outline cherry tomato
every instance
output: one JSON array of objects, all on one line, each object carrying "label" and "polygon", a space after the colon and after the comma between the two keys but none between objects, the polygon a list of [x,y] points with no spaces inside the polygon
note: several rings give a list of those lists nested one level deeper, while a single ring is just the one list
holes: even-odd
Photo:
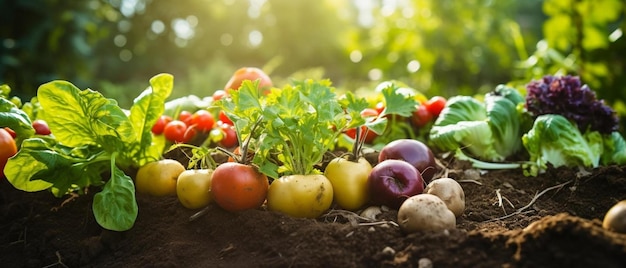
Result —
[{"label": "cherry tomato", "polygon": [[4,178],[4,168],[9,158],[13,156],[17,153],[17,147],[14,139],[9,132],[2,128],[0,128],[0,178]]},{"label": "cherry tomato", "polygon": [[176,142],[185,142],[187,141],[185,136],[185,132],[186,134],[188,128],[186,124],[182,121],[178,120],[174,120],[165,125],[164,129],[163,134],[167,140],[173,141]]},{"label": "cherry tomato", "polygon": [[235,146],[238,144],[238,140],[235,128],[231,125],[224,123],[219,127],[224,134],[224,138],[220,141],[220,145],[223,147],[230,148]]},{"label": "cherry tomato", "polygon": [[202,132],[209,131],[214,127],[215,121],[214,117],[209,111],[201,109],[201,110],[196,111],[192,116],[190,122],[191,120],[191,125],[193,125],[197,130],[202,131]]},{"label": "cherry tomato", "polygon": [[385,106],[383,102],[378,102],[375,107],[375,110],[379,113],[377,114],[381,114],[385,108]]},{"label": "cherry tomato", "polygon": [[444,97],[439,96],[435,96],[431,98],[425,103],[425,105],[427,110],[435,117],[439,116],[440,112],[442,111],[445,106],[447,101]]},{"label": "cherry tomato", "polygon": [[195,126],[188,126],[183,136],[183,142],[186,143],[192,140],[196,137],[198,131],[197,131]]},{"label": "cherry tomato", "polygon": [[361,116],[364,118],[374,117],[379,115],[379,113],[376,109],[370,108],[366,108],[360,112]]},{"label": "cherry tomato", "polygon": [[267,176],[260,172],[253,166],[243,164],[234,162],[227,162],[218,166],[213,172],[211,184],[211,193],[215,202],[222,208],[228,211],[240,211],[258,208],[265,202],[269,186],[269,182]]},{"label": "cherry tomato", "polygon": [[433,116],[434,117],[432,113],[428,111],[425,105],[419,105],[415,111],[413,112],[413,116],[411,117],[413,124],[417,127],[422,127],[426,125],[433,120]]},{"label": "cherry tomato", "polygon": [[191,112],[184,110],[179,113],[178,120],[182,121],[183,122],[188,125],[191,125],[192,123],[192,118],[193,114]]},{"label": "cherry tomato", "polygon": [[[365,137],[364,142],[367,143],[372,143],[375,138],[378,137],[376,133],[370,130],[368,130],[366,126],[361,126],[361,135],[367,132],[367,134]],[[360,113],[362,117],[367,119],[373,117],[378,116],[379,114],[376,109],[371,108],[366,108]],[[352,128],[345,131],[346,134],[353,139],[357,138],[356,137],[356,128]]]},{"label": "cherry tomato", "polygon": [[232,121],[226,114],[223,110],[220,110],[219,115],[219,120],[223,122],[224,123],[231,125],[235,125],[234,124]]},{"label": "cherry tomato", "polygon": [[166,125],[173,120],[170,116],[166,115],[161,115],[158,119],[154,126],[152,128],[152,133],[156,135],[161,135],[163,132]]},{"label": "cherry tomato", "polygon": [[[235,156],[242,157],[243,157],[241,153],[241,148],[238,146],[234,148],[232,152]],[[253,158],[255,153],[253,150],[249,149],[248,148],[248,153],[246,157],[246,159],[251,159]],[[230,156],[229,156],[227,160],[229,162],[238,162]]]},{"label": "cherry tomato", "polygon": [[47,123],[43,120],[42,120],[39,119],[32,122],[32,125],[35,130],[36,134],[43,135],[50,135],[51,133],[50,129]]},{"label": "cherry tomato", "polygon": [[5,127],[4,130],[6,130],[11,136],[11,137],[15,139],[17,136],[16,132],[11,129],[12,128]]},{"label": "cherry tomato", "polygon": [[268,75],[259,68],[251,67],[245,67],[239,69],[232,75],[230,79],[227,83],[224,89],[226,90],[231,89],[238,90],[240,87],[243,81],[247,80],[254,81],[259,80],[259,85],[257,86],[261,89],[265,89],[271,87],[272,87],[272,82]]},{"label": "cherry tomato", "polygon": [[213,101],[217,101],[227,96],[228,94],[225,90],[219,89],[214,92],[212,96]]}]

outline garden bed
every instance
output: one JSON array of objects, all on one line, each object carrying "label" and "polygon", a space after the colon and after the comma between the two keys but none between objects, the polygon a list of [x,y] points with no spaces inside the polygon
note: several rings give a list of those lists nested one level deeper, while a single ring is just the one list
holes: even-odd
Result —
[{"label": "garden bed", "polygon": [[28,193],[16,190],[4,179],[0,184],[0,225],[3,231],[0,237],[1,262],[3,267],[295,267],[415,267],[431,262],[437,267],[621,267],[626,261],[626,235],[603,230],[600,223],[606,211],[620,200],[626,199],[626,166],[611,166],[594,169],[588,174],[567,168],[551,169],[537,177],[523,177],[521,170],[498,170],[482,174],[457,164],[449,163],[448,176],[460,181],[466,194],[466,211],[457,221],[457,229],[441,232],[402,233],[396,224],[396,211],[386,211],[375,221],[366,221],[342,210],[333,210],[318,219],[297,219],[261,209],[235,213],[227,212],[215,206],[210,207],[207,215],[189,220],[197,211],[184,208],[175,197],[161,198],[138,195],[139,215],[133,228],[125,232],[104,231],[95,221],[91,208],[92,194],[82,196],[64,204],[65,199],[58,199],[48,192]]}]

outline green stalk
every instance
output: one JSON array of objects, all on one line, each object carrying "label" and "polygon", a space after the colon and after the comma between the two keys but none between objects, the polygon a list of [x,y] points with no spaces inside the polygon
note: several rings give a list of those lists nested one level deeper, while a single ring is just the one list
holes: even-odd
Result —
[{"label": "green stalk", "polygon": [[455,151],[455,157],[460,160],[468,161],[472,163],[472,167],[480,169],[498,170],[503,169],[515,169],[520,168],[524,165],[521,163],[499,163],[487,162],[476,159],[466,155],[460,148]]}]

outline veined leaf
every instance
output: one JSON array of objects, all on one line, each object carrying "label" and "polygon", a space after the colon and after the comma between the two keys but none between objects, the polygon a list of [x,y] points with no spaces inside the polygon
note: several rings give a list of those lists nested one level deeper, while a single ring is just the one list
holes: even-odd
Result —
[{"label": "veined leaf", "polygon": [[99,225],[106,229],[116,231],[125,231],[132,228],[138,215],[138,208],[135,196],[135,187],[131,178],[126,175],[118,168],[114,166],[111,178],[105,185],[102,191],[95,194],[92,207],[95,218]]},{"label": "veined leaf", "polygon": [[134,159],[139,166],[159,158],[162,152],[162,146],[159,150],[151,150],[153,143],[151,129],[161,115],[164,111],[165,101],[169,96],[173,88],[173,76],[169,74],[161,74],[150,79],[150,87],[142,92],[134,101],[134,103],[130,110],[130,114],[129,118],[134,130],[135,136],[134,144],[137,147],[131,152],[123,152],[134,154],[128,157]]},{"label": "veined leaf", "polygon": [[105,98],[98,92],[88,89],[81,91],[72,84],[65,81],[54,81],[41,85],[38,91],[38,100],[45,111],[45,118],[58,141],[66,146],[75,147],[90,144],[103,146],[108,151],[122,150],[119,144],[128,144],[136,138],[131,122],[115,100]]}]

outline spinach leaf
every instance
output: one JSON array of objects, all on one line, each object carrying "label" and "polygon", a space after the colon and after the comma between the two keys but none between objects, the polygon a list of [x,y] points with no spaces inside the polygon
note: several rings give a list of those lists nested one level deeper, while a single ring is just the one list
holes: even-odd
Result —
[{"label": "spinach leaf", "polygon": [[101,192],[95,193],[92,207],[95,218],[99,225],[107,229],[115,231],[123,231],[131,229],[133,226],[138,214],[138,206],[135,197],[135,187],[131,178],[126,175],[118,168],[114,164],[112,160],[112,174],[110,180],[106,183]]}]

